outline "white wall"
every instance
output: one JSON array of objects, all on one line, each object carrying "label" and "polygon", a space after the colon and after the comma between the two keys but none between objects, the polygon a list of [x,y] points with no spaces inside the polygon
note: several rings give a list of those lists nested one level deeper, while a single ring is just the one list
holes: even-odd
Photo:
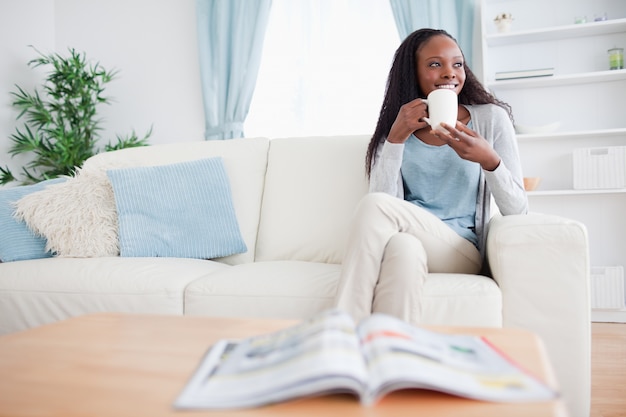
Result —
[{"label": "white wall", "polygon": [[119,69],[118,77],[107,86],[106,94],[114,98],[113,104],[100,107],[100,115],[103,119],[102,145],[114,138],[116,133],[124,135],[134,129],[141,135],[153,125],[152,144],[185,141],[202,140],[204,127],[196,35],[195,0],[0,0],[0,118],[0,166],[8,165],[12,170],[20,167],[24,159],[12,158],[7,153],[11,143],[8,137],[20,123],[15,120],[17,113],[10,105],[10,92],[15,90],[15,83],[28,89],[40,84],[46,70],[33,71],[26,64],[37,55],[28,45],[33,45],[44,53],[55,52],[65,54],[70,47],[86,53],[87,58],[100,63],[105,69]]},{"label": "white wall", "polygon": [[53,49],[54,45],[54,2],[50,0],[0,0],[0,58],[0,112],[0,166],[9,166],[15,173],[27,159],[18,157],[12,158],[7,154],[10,146],[9,135],[14,132],[16,124],[15,119],[18,113],[11,107],[11,99],[10,92],[15,90],[15,84],[19,85],[26,89],[32,89],[42,77],[43,72],[28,69],[27,62],[34,57],[33,50],[26,45],[34,45],[43,50]]}]

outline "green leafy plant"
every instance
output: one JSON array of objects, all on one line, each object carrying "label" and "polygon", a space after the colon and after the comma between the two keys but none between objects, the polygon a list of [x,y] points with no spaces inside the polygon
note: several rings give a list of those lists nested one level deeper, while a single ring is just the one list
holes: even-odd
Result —
[{"label": "green leafy plant", "polygon": [[111,98],[103,96],[105,85],[114,79],[118,72],[105,70],[99,63],[92,64],[86,58],[85,54],[70,48],[68,57],[56,53],[45,55],[38,51],[39,57],[30,61],[28,65],[32,68],[43,66],[51,66],[42,87],[43,95],[36,89],[32,94],[17,86],[17,91],[11,93],[13,98],[12,105],[20,111],[16,119],[24,119],[24,127],[16,127],[16,132],[9,137],[13,144],[9,150],[9,155],[28,154],[33,155],[33,159],[22,168],[22,178],[18,179],[7,167],[0,167],[0,185],[15,181],[28,184],[65,175],[71,175],[85,160],[98,152],[147,145],[147,140],[151,133],[151,129],[141,138],[134,132],[125,136],[117,135],[117,141],[100,148],[98,144],[101,127],[101,120],[97,118],[97,107],[102,104],[110,104]]}]

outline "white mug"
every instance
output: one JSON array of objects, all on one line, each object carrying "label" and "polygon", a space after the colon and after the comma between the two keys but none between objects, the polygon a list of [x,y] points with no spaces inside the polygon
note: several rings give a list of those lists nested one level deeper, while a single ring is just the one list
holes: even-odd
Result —
[{"label": "white mug", "polygon": [[458,110],[458,99],[456,94],[454,91],[447,89],[436,89],[429,93],[427,99],[423,101],[427,104],[429,116],[428,118],[424,117],[423,120],[427,122],[433,129],[446,130],[441,126],[441,123],[445,123],[453,127],[456,125]]}]

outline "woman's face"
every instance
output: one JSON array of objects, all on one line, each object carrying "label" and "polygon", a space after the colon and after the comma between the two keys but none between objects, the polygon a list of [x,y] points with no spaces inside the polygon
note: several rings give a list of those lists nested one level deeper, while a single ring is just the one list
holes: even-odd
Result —
[{"label": "woman's face", "polygon": [[425,42],[417,54],[417,75],[419,87],[426,96],[433,90],[442,88],[454,90],[458,96],[463,87],[466,77],[462,52],[455,41],[444,35],[436,35]]}]

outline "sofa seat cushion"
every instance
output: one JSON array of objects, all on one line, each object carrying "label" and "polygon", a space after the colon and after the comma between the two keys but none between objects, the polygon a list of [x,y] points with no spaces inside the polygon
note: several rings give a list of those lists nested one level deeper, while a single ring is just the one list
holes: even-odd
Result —
[{"label": "sofa seat cushion", "polygon": [[332,306],[340,265],[297,261],[272,261],[237,265],[226,269],[215,271],[189,284],[185,296],[185,314],[230,317],[241,317],[303,319]]},{"label": "sofa seat cushion", "polygon": [[[215,271],[190,283],[185,294],[185,314],[231,317],[256,317],[294,319],[304,319],[316,313],[333,306],[341,265],[298,261],[268,261],[240,265]],[[502,306],[500,289],[492,279],[483,276],[456,274],[429,274],[425,283],[423,323],[430,325],[458,325],[500,327]]]},{"label": "sofa seat cushion", "polygon": [[183,315],[183,296],[186,286],[191,282],[213,271],[230,268],[225,264],[206,260],[171,258],[135,258],[101,257],[97,258],[49,258],[0,264],[0,334],[16,331],[87,313],[100,312],[118,312],[172,314]]},{"label": "sofa seat cushion", "polygon": [[432,273],[428,275],[425,285],[423,305],[423,324],[428,325],[463,326],[492,327],[502,327],[502,293],[496,282],[488,277],[477,275],[438,273]]}]

